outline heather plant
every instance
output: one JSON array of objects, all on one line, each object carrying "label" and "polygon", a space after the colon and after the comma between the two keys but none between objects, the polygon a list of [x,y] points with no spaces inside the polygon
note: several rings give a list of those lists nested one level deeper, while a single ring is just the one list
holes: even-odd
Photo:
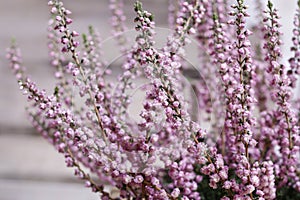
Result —
[{"label": "heather plant", "polygon": [[[300,72],[300,1],[294,2],[296,9],[290,59],[286,65],[282,60],[281,46],[282,45],[278,11],[270,0],[265,7],[260,1],[251,2],[251,6],[256,7],[255,22],[249,23],[248,7],[243,0],[230,1],[222,0],[169,0],[169,26],[172,31],[166,38],[166,44],[161,48],[156,46],[155,39],[156,30],[154,16],[143,8],[138,0],[133,6],[136,16],[132,20],[135,24],[135,40],[131,43],[128,37],[122,0],[110,0],[112,33],[122,55],[121,72],[117,81],[111,81],[109,65],[103,56],[102,45],[104,41],[93,27],[80,39],[80,34],[71,28],[72,21],[70,11],[66,9],[61,1],[48,1],[51,14],[48,31],[48,45],[51,64],[55,70],[56,83],[52,94],[48,94],[37,86],[26,74],[18,46],[13,42],[6,55],[22,91],[29,101],[28,114],[33,125],[65,158],[66,166],[74,168],[74,174],[103,199],[242,199],[249,200],[260,199],[300,199],[300,106],[296,91],[297,79]],[[129,109],[132,102],[131,92],[136,89],[135,80],[142,78],[148,82],[141,88],[145,93],[139,119],[133,120]],[[191,67],[186,58],[186,50],[190,42],[195,43],[199,52],[197,66]],[[74,90],[81,97],[83,104],[74,99]],[[111,194],[110,187],[118,189],[118,196]],[[192,70],[193,76],[187,74]]]}]

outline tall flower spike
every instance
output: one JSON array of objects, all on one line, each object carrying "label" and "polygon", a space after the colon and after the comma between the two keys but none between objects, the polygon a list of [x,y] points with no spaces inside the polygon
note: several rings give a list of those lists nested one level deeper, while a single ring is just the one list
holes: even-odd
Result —
[{"label": "tall flower spike", "polygon": [[[225,41],[229,34],[222,30],[226,29],[229,30],[229,26],[224,22],[225,20],[223,13],[225,9],[224,1],[220,0],[212,2],[203,2],[202,5],[204,6],[205,12],[203,19],[197,26],[197,39],[199,42],[200,61],[199,70],[201,74],[201,78],[198,82],[195,89],[198,91],[198,103],[201,107],[200,112],[205,112],[209,113],[209,119],[211,119],[212,127],[208,136],[213,141],[217,138],[222,138],[223,142],[221,142],[222,154],[225,155],[224,141],[224,131],[222,131],[224,125],[222,122],[224,114],[225,101],[223,101],[225,92],[223,88],[218,66],[225,62],[225,55],[226,45],[228,45],[228,41]],[[220,131],[222,136],[219,137]],[[205,51],[202,49],[208,49]]]},{"label": "tall flower spike", "polygon": [[17,80],[22,84],[22,82],[26,80],[26,78],[24,75],[26,69],[25,68],[22,64],[22,58],[20,49],[18,48],[15,40],[13,38],[11,47],[7,49],[7,53],[6,57],[10,62],[10,66]]},{"label": "tall flower spike", "polygon": [[280,33],[279,27],[277,9],[273,5],[271,1],[268,1],[268,10],[267,12],[268,16],[263,20],[267,22],[265,35],[266,41],[264,48],[268,50],[265,59],[269,63],[268,72],[273,76],[269,82],[273,89],[272,94],[272,98],[278,109],[273,113],[278,113],[274,117],[278,122],[277,127],[278,139],[282,156],[282,161],[274,164],[277,164],[280,170],[277,174],[281,177],[280,182],[282,186],[287,183],[289,178],[293,179],[294,185],[298,185],[299,179],[294,169],[297,165],[297,159],[299,151],[299,141],[300,133],[295,114],[295,112],[291,106],[291,89],[288,84],[292,83],[287,74],[285,66],[279,63],[280,56],[282,56],[279,45],[282,43],[280,39],[281,31]]},{"label": "tall flower spike", "polygon": [[89,87],[89,83],[84,70],[82,67],[82,61],[79,57],[79,52],[76,50],[80,43],[75,38],[80,35],[75,31],[71,31],[68,26],[72,23],[72,19],[68,17],[71,13],[70,11],[63,7],[63,3],[57,0],[48,4],[51,5],[51,13],[55,14],[56,24],[55,28],[61,35],[62,52],[65,53],[69,52],[70,53],[74,63],[70,62],[69,67],[71,68],[72,72],[75,77],[80,74],[83,80],[84,88],[80,89],[87,92],[81,93],[83,94],[87,93],[88,96],[91,103],[92,108],[95,113],[102,137],[106,138],[107,136],[103,128],[103,122],[96,104],[95,96]]},{"label": "tall flower spike", "polygon": [[[76,120],[65,110],[61,106],[53,95],[47,96],[45,91],[38,88],[35,83],[28,78],[24,72],[26,68],[22,66],[21,55],[20,51],[17,46],[13,43],[12,47],[8,51],[8,58],[13,66],[13,70],[16,74],[22,91],[27,96],[29,101],[37,108],[36,112],[29,111],[30,117],[35,128],[51,143],[55,146],[60,153],[64,154],[66,163],[68,167],[74,167],[80,179],[87,181],[92,190],[110,198],[107,192],[105,192],[103,186],[96,184],[91,178],[89,174],[84,171],[78,161],[80,153],[83,151],[85,144],[79,142],[75,142],[76,134],[75,127],[80,127]],[[93,163],[89,161],[82,161],[82,164],[88,167],[94,168]],[[74,128],[72,129],[63,127],[66,124]],[[89,153],[92,154],[93,150],[89,148]],[[66,135],[62,133],[66,131]]]},{"label": "tall flower spike", "polygon": [[264,59],[264,55],[266,55],[266,49],[263,48],[263,41],[265,40],[264,35],[264,24],[262,23],[263,19],[264,6],[261,0],[257,0],[259,1],[255,1],[256,6],[255,11],[256,9],[256,18],[258,19],[251,29],[249,30],[253,31],[253,36],[252,42],[254,51],[253,52],[253,63],[256,67],[255,72],[256,76],[254,78],[255,82],[256,80],[255,91],[255,95],[257,99],[257,102],[260,112],[266,111],[267,107],[268,107],[267,103],[269,99],[271,96],[269,91],[271,90],[268,86],[267,82],[266,82],[268,78],[268,74],[266,71],[266,67]]},{"label": "tall flower spike", "polygon": [[251,166],[249,149],[256,146],[256,142],[253,138],[253,127],[255,126],[256,120],[253,115],[253,107],[255,102],[253,86],[254,86],[255,82],[253,82],[254,66],[252,63],[251,46],[249,39],[250,31],[246,29],[246,17],[248,17],[247,8],[244,4],[244,0],[237,0],[237,4],[231,6],[234,10],[229,13],[236,18],[227,23],[234,25],[236,29],[236,39],[230,48],[234,51],[232,57],[227,60],[229,66],[232,68],[235,79],[231,84],[231,91],[229,97],[231,99],[227,109],[233,112],[233,116],[227,116],[231,118],[233,133],[230,138],[234,141],[235,154],[233,151],[233,158],[236,163],[236,175],[243,180],[241,184],[240,191],[236,196],[246,195],[253,200],[254,187],[250,177]]},{"label": "tall flower spike", "polygon": [[110,4],[109,7],[111,11],[112,14],[111,19],[111,24],[113,28],[112,33],[117,42],[120,46],[121,50],[122,53],[126,52],[127,48],[125,48],[125,46],[128,41],[128,40],[125,35],[127,28],[125,24],[126,16],[125,16],[123,8],[124,8],[124,4],[123,0],[110,0]]},{"label": "tall flower spike", "polygon": [[56,25],[55,20],[55,14],[51,14],[51,19],[49,20],[48,27],[48,48],[50,60],[51,65],[55,68],[55,78],[57,79],[55,96],[56,95],[57,99],[63,99],[63,103],[68,107],[72,107],[73,106],[72,101],[73,96],[72,91],[71,81],[68,75],[71,73],[67,68],[66,66],[67,62],[65,56],[60,54],[60,37],[54,29]]}]

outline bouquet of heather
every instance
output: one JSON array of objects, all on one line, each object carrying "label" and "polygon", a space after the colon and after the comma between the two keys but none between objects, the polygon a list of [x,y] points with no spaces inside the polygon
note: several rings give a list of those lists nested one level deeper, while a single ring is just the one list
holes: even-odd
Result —
[{"label": "bouquet of heather", "polygon": [[[29,101],[28,114],[33,125],[65,158],[66,166],[74,168],[74,175],[84,181],[86,186],[99,195],[99,199],[201,199],[244,200],[300,199],[300,99],[296,97],[297,78],[300,72],[300,2],[293,2],[297,8],[295,15],[291,52],[291,57],[286,65],[282,63],[281,45],[282,45],[278,11],[270,0],[265,6],[258,1],[251,2],[257,10],[256,22],[249,25],[249,16],[244,0],[237,0],[230,6],[226,0],[169,0],[169,24],[172,31],[166,38],[166,43],[162,48],[158,48],[155,43],[156,28],[153,15],[144,9],[138,0],[133,6],[136,16],[132,21],[135,25],[135,40],[131,43],[125,33],[127,31],[122,0],[110,0],[111,19],[114,38],[124,58],[121,63],[121,71],[117,81],[111,81],[109,71],[101,49],[102,41],[94,27],[90,27],[88,33],[81,35],[71,28],[71,12],[58,0],[48,1],[51,14],[48,32],[50,61],[55,70],[56,84],[51,95],[41,89],[26,75],[19,48],[14,41],[8,50],[7,57],[22,91]],[[139,118],[133,121],[129,107],[132,103],[132,92],[135,88],[134,80],[143,79],[148,81],[142,88],[145,94]],[[191,68],[187,61],[185,53],[191,40],[196,44],[198,51],[197,66]],[[83,101],[74,100],[75,90]],[[193,77],[184,78],[187,73],[193,71]],[[113,195],[110,188],[115,188],[119,193]]]}]

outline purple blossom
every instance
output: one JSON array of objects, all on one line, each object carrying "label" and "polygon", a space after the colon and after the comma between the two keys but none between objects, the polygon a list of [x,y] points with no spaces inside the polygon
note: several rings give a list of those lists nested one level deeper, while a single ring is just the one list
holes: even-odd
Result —
[{"label": "purple blossom", "polygon": [[[205,199],[214,196],[219,199],[277,199],[288,190],[299,196],[300,188],[299,164],[300,137],[299,132],[300,112],[299,99],[293,100],[293,93],[299,73],[299,8],[297,9],[294,21],[292,56],[289,60],[289,68],[281,63],[282,54],[280,50],[282,44],[278,12],[269,0],[266,10],[261,3],[257,3],[259,22],[252,28],[248,28],[247,21],[250,16],[247,12],[248,6],[241,0],[230,6],[224,0],[208,1],[169,1],[169,23],[173,31],[166,39],[166,43],[160,50],[155,44],[156,25],[153,14],[143,9],[142,4],[138,1],[133,5],[136,16],[134,20],[137,35],[132,46],[124,35],[126,30],[124,6],[122,0],[111,0],[109,6],[112,14],[111,21],[114,36],[125,58],[121,66],[122,72],[115,83],[111,83],[109,77],[111,71],[106,69],[107,63],[103,57],[102,40],[99,33],[92,27],[79,39],[80,34],[69,27],[73,22],[70,11],[65,8],[62,2],[57,0],[47,2],[50,8],[51,18],[48,29],[48,44],[50,63],[54,69],[55,83],[53,94],[48,94],[40,88],[27,76],[18,47],[14,41],[7,52],[7,58],[21,90],[28,100],[29,105],[27,109],[31,123],[42,136],[60,153],[64,155],[66,166],[74,169],[74,175],[83,181],[86,187],[100,194],[100,199],[113,199],[104,187],[108,184],[120,190],[120,198],[133,199]],[[203,78],[195,77],[191,85],[197,96],[198,105],[192,104],[192,98],[185,93],[186,85],[182,74],[189,68],[184,60],[190,38],[194,38],[199,50],[199,71]],[[134,79],[143,77],[150,83],[143,87],[145,94],[139,121],[133,123],[129,109],[131,98],[129,91],[134,90]],[[77,88],[78,94],[83,100],[83,105],[78,105],[73,99],[73,87]],[[202,123],[211,123],[212,129],[206,130]],[[194,114],[196,105],[200,110],[200,115]]]}]

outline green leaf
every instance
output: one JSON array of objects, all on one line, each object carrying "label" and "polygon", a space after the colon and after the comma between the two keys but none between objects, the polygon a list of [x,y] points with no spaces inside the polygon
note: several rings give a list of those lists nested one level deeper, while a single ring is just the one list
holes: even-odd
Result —
[{"label": "green leaf", "polygon": [[214,21],[218,20],[218,16],[216,12],[214,12],[213,15],[213,19]]},{"label": "green leaf", "polygon": [[153,21],[154,19],[154,15],[152,13],[149,17],[150,21]]},{"label": "green leaf", "polygon": [[87,35],[86,34],[82,34],[83,42],[86,43],[87,43]]},{"label": "green leaf", "polygon": [[92,25],[91,24],[88,28],[89,30],[89,34],[92,35],[94,34],[94,29]]},{"label": "green leaf", "polygon": [[54,96],[58,97],[59,92],[59,88],[56,86],[54,90]]},{"label": "green leaf", "polygon": [[140,11],[142,11],[142,3],[140,1],[136,1],[134,5],[134,8],[135,12]]},{"label": "green leaf", "polygon": [[267,5],[270,10],[273,8],[273,3],[269,0],[268,0],[268,4]]}]

